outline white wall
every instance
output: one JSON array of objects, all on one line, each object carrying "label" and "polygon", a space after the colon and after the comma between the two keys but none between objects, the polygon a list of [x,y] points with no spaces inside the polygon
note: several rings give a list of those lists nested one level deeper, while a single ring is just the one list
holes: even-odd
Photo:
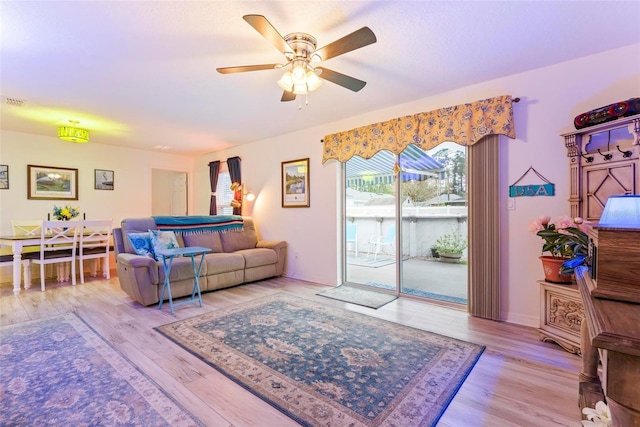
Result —
[{"label": "white wall", "polygon": [[[54,137],[47,137],[3,130],[0,134],[0,163],[9,165],[10,186],[9,190],[0,190],[0,234],[11,234],[11,219],[46,219],[54,205],[68,204],[79,207],[81,212],[86,214],[87,219],[112,218],[116,226],[123,218],[151,216],[151,169],[161,169],[187,172],[191,182],[193,178],[192,174],[194,159],[190,157],[123,148],[90,143],[84,144],[76,144],[62,141]],[[78,169],[78,200],[69,201],[49,200],[27,200],[27,164],[73,168]],[[114,191],[107,191],[94,189],[94,169],[114,170]],[[0,270],[0,282],[11,281],[11,271],[8,267]],[[193,200],[193,195],[189,193],[189,200]],[[193,211],[193,206],[189,206],[189,211]],[[57,130],[53,127],[52,134]]]},{"label": "white wall", "polygon": [[[569,214],[568,193],[568,162],[561,134],[573,129],[573,118],[580,113],[618,101],[640,96],[640,44],[631,46],[467,87],[298,132],[276,137],[202,156],[195,162],[195,214],[208,213],[209,194],[207,162],[241,156],[243,180],[249,190],[257,194],[257,200],[243,213],[253,215],[263,239],[283,239],[289,243],[287,274],[292,277],[332,285],[338,282],[338,250],[337,233],[339,221],[339,164],[333,160],[321,165],[322,147],[320,141],[325,135],[401,116],[506,94],[521,98],[521,102],[513,105],[517,139],[513,140],[503,137],[501,141],[502,176],[501,191],[504,207],[501,218],[502,290],[502,318],[508,321],[538,327],[539,309],[539,288],[536,281],[543,276],[539,260],[542,240],[526,231],[532,218],[543,215],[557,216]],[[281,161],[310,157],[311,207],[307,209],[281,209],[280,174]],[[516,210],[506,210],[508,187],[527,170],[532,165],[556,186],[556,197],[516,198]],[[297,114],[296,106],[292,106],[291,115]],[[369,86],[364,90],[376,90]]]}]

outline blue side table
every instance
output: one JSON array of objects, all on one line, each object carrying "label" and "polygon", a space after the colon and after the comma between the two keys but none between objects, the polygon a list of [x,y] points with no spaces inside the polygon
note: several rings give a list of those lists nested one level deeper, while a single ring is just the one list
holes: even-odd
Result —
[{"label": "blue side table", "polygon": [[[168,294],[168,299],[170,307],[170,311],[173,316],[175,307],[181,305],[199,302],[199,306],[202,307],[202,303],[201,292],[199,282],[199,278],[206,252],[211,252],[211,249],[203,247],[185,247],[182,248],[159,250],[155,252],[162,257],[165,276],[158,309],[162,308],[165,292],[165,290]],[[182,301],[177,303],[173,303],[169,278],[174,258],[182,256],[190,256],[194,275],[194,285],[191,297],[189,300]],[[201,255],[200,262],[196,269],[195,256]]]}]

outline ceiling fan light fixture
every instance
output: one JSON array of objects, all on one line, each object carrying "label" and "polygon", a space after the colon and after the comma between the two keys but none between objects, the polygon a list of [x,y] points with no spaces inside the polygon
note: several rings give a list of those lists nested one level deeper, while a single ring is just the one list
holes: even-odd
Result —
[{"label": "ceiling fan light fixture", "polygon": [[291,73],[294,84],[304,84],[306,80],[306,67],[305,65],[295,64]]},{"label": "ceiling fan light fixture", "polygon": [[322,81],[315,72],[311,71],[307,71],[306,78],[306,82],[308,89],[309,93],[317,89],[321,86],[322,82]]},{"label": "ceiling fan light fixture", "polygon": [[282,89],[290,93],[293,89],[293,85],[294,85],[292,78],[292,74],[290,71],[286,71],[277,83]]},{"label": "ceiling fan light fixture", "polygon": [[60,126],[58,129],[58,137],[63,140],[76,143],[87,143],[89,140],[89,131],[87,130],[76,127],[79,122],[74,120],[68,120],[73,126]]},{"label": "ceiling fan light fixture", "polygon": [[298,95],[302,94],[306,94],[308,93],[308,89],[306,84],[305,83],[301,83],[299,84],[294,84],[293,91],[294,94]]}]

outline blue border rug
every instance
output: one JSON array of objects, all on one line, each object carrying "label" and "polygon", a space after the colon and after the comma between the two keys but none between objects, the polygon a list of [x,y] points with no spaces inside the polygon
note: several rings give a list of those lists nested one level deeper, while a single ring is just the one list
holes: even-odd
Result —
[{"label": "blue border rug", "polygon": [[284,294],[276,294],[158,327],[158,331],[304,426],[434,426],[484,350],[485,347]]},{"label": "blue border rug", "polygon": [[203,426],[200,422],[170,397],[149,378],[135,367],[74,313],[0,327],[0,426],[44,426],[48,425],[73,426]]}]

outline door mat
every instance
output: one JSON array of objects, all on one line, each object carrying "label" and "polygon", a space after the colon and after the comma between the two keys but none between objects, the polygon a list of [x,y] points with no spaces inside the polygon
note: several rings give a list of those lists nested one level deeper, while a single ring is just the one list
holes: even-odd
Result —
[{"label": "door mat", "polygon": [[396,295],[367,290],[351,286],[342,285],[337,287],[317,293],[317,295],[333,299],[355,304],[371,308],[377,309],[397,299]]}]

